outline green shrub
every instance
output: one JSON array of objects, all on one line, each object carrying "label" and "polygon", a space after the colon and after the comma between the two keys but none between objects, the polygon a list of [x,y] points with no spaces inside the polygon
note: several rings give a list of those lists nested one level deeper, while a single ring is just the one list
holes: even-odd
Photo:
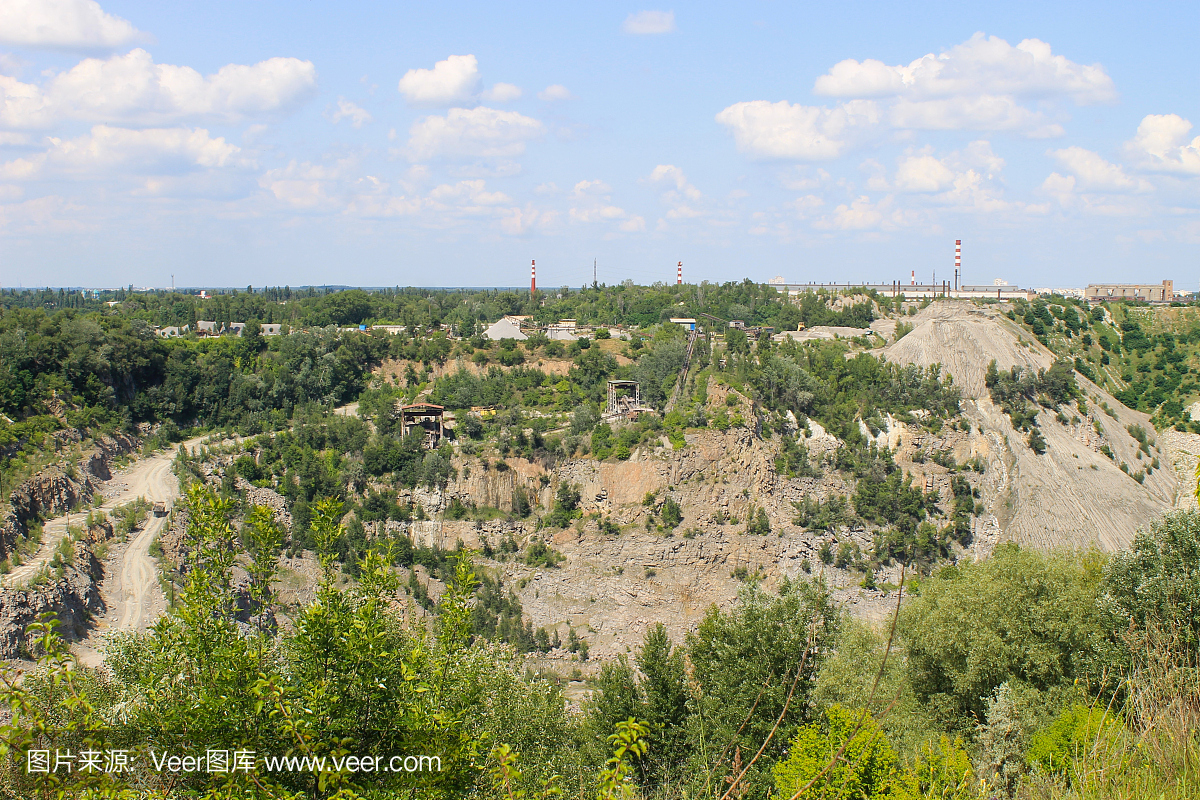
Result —
[{"label": "green shrub", "polygon": [[664,525],[670,529],[674,529],[682,522],[683,518],[682,511],[678,503],[673,498],[669,497],[664,500],[660,512],[660,516]]},{"label": "green shrub", "polygon": [[864,710],[848,710],[837,704],[826,710],[821,720],[802,727],[790,741],[788,758],[776,764],[773,770],[777,795],[782,798],[789,798],[811,783],[811,788],[804,796],[849,800],[890,796],[898,777],[898,757],[872,716]]}]

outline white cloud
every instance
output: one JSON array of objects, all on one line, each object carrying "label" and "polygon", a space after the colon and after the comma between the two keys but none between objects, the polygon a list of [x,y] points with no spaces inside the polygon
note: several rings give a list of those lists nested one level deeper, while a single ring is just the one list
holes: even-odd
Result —
[{"label": "white cloud", "polygon": [[904,129],[929,130],[968,130],[1009,131],[1022,133],[1032,138],[1044,138],[1060,136],[1065,132],[1061,125],[1047,121],[1044,114],[1021,106],[1013,97],[998,95],[976,95],[947,99],[914,101],[903,99],[891,107],[889,120],[893,127]]},{"label": "white cloud", "polygon": [[821,95],[852,98],[902,96],[918,99],[942,98],[974,95],[1067,96],[1079,105],[1113,100],[1116,95],[1112,80],[1101,65],[1081,65],[1053,53],[1049,44],[1036,39],[1025,39],[1015,47],[1000,38],[977,33],[969,40],[939,55],[928,54],[904,66],[889,66],[871,58],[861,62],[851,59],[840,62],[816,81],[814,91]]},{"label": "white cloud", "polygon": [[872,204],[868,196],[860,196],[849,204],[841,204],[836,207],[831,217],[826,218],[818,222],[815,227],[827,229],[831,228],[843,230],[865,230],[879,227],[884,220],[884,214],[881,208],[889,202],[887,198],[879,204]]},{"label": "white cloud", "polygon": [[832,108],[757,101],[732,104],[717,115],[717,121],[731,129],[740,150],[763,157],[817,160],[838,158],[856,144],[878,139],[887,127],[897,131],[930,130],[1006,131],[1033,138],[1063,136],[1061,105],[1064,100],[1079,105],[1110,101],[1116,96],[1112,80],[1101,65],[1081,65],[1053,52],[1049,44],[1029,38],[1014,46],[997,37],[979,34],[939,55],[928,54],[903,66],[891,66],[874,59],[840,61],[815,82],[814,93],[843,99]]},{"label": "white cloud", "polygon": [[398,89],[410,104],[420,106],[448,106],[473,100],[480,78],[476,56],[469,55],[451,55],[445,60],[437,62],[433,69],[411,69],[399,80]]},{"label": "white cloud", "polygon": [[354,128],[360,128],[365,124],[369,123],[374,120],[371,114],[351,101],[340,96],[337,103],[337,110],[330,115],[330,120],[335,124],[344,119],[349,120]]},{"label": "white cloud", "polygon": [[473,109],[451,108],[445,116],[428,116],[415,121],[411,128],[408,148],[410,157],[418,161],[440,156],[455,158],[510,158],[523,153],[527,142],[543,135],[546,130],[541,122],[513,111],[502,111],[485,107],[478,107]]},{"label": "white cloud", "polygon": [[481,94],[481,98],[486,102],[492,102],[501,103],[510,102],[519,99],[523,94],[522,90],[517,86],[513,84],[500,82],[495,84]]},{"label": "white cloud", "polygon": [[506,233],[512,235],[525,235],[536,229],[544,229],[552,226],[558,216],[558,212],[551,210],[541,210],[527,204],[524,209],[516,208],[509,209],[507,214],[500,221],[501,229]]},{"label": "white cloud", "polygon": [[813,168],[806,165],[798,165],[791,171],[784,173],[779,180],[785,188],[795,191],[808,191],[827,184],[831,179],[831,174],[823,168]]},{"label": "white cloud", "polygon": [[543,90],[538,93],[538,98],[544,101],[563,101],[573,99],[571,92],[564,86],[560,84],[553,84],[548,86]]},{"label": "white cloud", "polygon": [[512,199],[502,192],[487,192],[484,180],[460,181],[453,185],[445,184],[435,187],[429,194],[430,199],[440,203],[462,207],[463,205],[492,206],[503,204],[511,204]]},{"label": "white cloud", "polygon": [[1188,141],[1187,137],[1193,127],[1191,122],[1175,114],[1162,115],[1146,115],[1140,124],[1134,138],[1126,144],[1126,152],[1142,167],[1160,171],[1200,175],[1200,135]]},{"label": "white cloud", "polygon": [[702,198],[702,193],[688,181],[682,170],[673,165],[657,165],[649,176],[649,180],[653,182],[666,181],[673,184],[680,195],[694,202]]},{"label": "white cloud", "polygon": [[623,32],[636,35],[649,35],[670,33],[676,30],[674,11],[663,11],[645,10],[628,15],[622,26]]},{"label": "white cloud", "polygon": [[332,207],[338,204],[338,197],[343,191],[341,184],[346,181],[351,171],[356,165],[354,159],[343,159],[330,164],[314,164],[310,162],[290,162],[287,167],[269,170],[259,178],[259,185],[272,193],[277,200],[298,209],[310,209],[320,206]]},{"label": "white cloud", "polygon": [[22,47],[41,47],[72,50],[87,50],[115,48],[146,37],[124,19],[105,13],[95,0],[5,0],[0,5],[0,44]]},{"label": "white cloud", "polygon": [[0,166],[0,174],[10,179],[27,179],[36,177],[48,170],[82,176],[94,174],[151,175],[179,174],[199,168],[217,168],[248,165],[239,155],[242,150],[221,137],[212,137],[207,130],[186,128],[158,128],[135,130],[97,125],[86,135],[72,139],[51,138],[48,150],[29,157],[15,160]]},{"label": "white cloud", "polygon": [[810,194],[798,198],[786,204],[786,206],[792,209],[798,218],[803,219],[807,219],[824,207],[825,202],[821,197]]},{"label": "white cloud", "polygon": [[995,154],[989,141],[983,140],[976,140],[961,150],[953,152],[945,159],[945,163],[951,168],[958,171],[974,168],[982,171],[990,181],[1004,169],[1005,163],[1004,159]]},{"label": "white cloud", "polygon": [[955,173],[951,188],[933,197],[938,203],[952,207],[959,211],[965,211],[989,213],[997,213],[1007,211],[1013,208],[1026,208],[1019,204],[1015,205],[1003,199],[1001,190],[986,176],[974,169]]},{"label": "white cloud", "polygon": [[611,186],[601,180],[584,180],[576,183],[572,191],[572,196],[577,198],[604,196],[611,194],[612,190]]},{"label": "white cloud", "polygon": [[1147,180],[1129,177],[1121,167],[1109,162],[1096,153],[1077,146],[1051,151],[1051,155],[1069,172],[1073,175],[1079,188],[1086,191],[1113,192],[1126,192],[1133,191],[1142,192],[1151,191],[1153,187]]},{"label": "white cloud", "polygon": [[846,150],[859,129],[866,129],[878,123],[878,110],[872,101],[856,100],[831,109],[791,104],[787,102],[751,101],[731,105],[716,115],[716,121],[732,131],[739,150],[759,157],[807,160],[823,160],[836,158]]},{"label": "white cloud", "polygon": [[955,175],[943,162],[930,155],[910,156],[901,161],[896,171],[895,184],[897,190],[911,192],[938,192],[949,188],[953,183]]},{"label": "white cloud", "polygon": [[163,124],[190,118],[205,118],[225,122],[236,122],[252,116],[282,111],[307,98],[316,88],[316,72],[313,63],[292,58],[273,58],[254,65],[229,64],[206,78],[190,67],[155,64],[147,51],[136,49],[127,54],[106,59],[87,58],[68,71],[52,76],[44,86],[23,83],[13,78],[0,76],[0,125],[17,128],[44,127],[64,118],[100,122]]},{"label": "white cloud", "polygon": [[1041,190],[1054,197],[1063,205],[1069,205],[1074,201],[1076,181],[1075,176],[1064,176],[1054,171],[1045,180],[1041,186]]},{"label": "white cloud", "polygon": [[601,180],[584,180],[576,183],[571,194],[573,204],[569,211],[570,219],[574,222],[586,224],[595,223],[615,223],[619,231],[626,232],[637,232],[645,230],[645,222],[642,217],[634,215],[611,203],[611,186]]},{"label": "white cloud", "polygon": [[[688,181],[682,170],[673,165],[657,165],[647,179],[654,183],[666,183],[672,187],[663,193],[662,198],[669,207],[664,218],[671,220],[684,220],[708,216],[707,211],[695,207],[703,198],[703,194]],[[660,230],[665,229],[664,221],[660,220],[658,226]]]}]

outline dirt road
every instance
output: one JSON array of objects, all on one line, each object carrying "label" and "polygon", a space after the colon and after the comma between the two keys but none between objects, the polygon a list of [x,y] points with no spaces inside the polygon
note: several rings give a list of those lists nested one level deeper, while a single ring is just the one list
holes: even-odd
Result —
[{"label": "dirt road", "polygon": [[[152,503],[162,501],[170,504],[177,494],[177,482],[171,470],[171,464],[177,451],[175,447],[161,453],[135,462],[109,482],[121,488],[113,497],[106,497],[99,510],[111,515],[115,508],[141,497]],[[42,543],[34,557],[5,576],[2,585],[6,587],[16,587],[24,584],[47,564],[61,541],[66,536],[68,523],[81,526],[86,518],[86,513],[73,513],[47,521],[43,527]],[[204,437],[200,437],[184,443],[190,448],[200,443]]]},{"label": "dirt road", "polygon": [[[158,586],[156,566],[148,551],[155,538],[164,528],[167,518],[151,515],[127,543],[113,547],[105,565],[105,574],[100,589],[109,611],[97,623],[95,633],[115,629],[139,630],[150,624],[164,604]],[[158,454],[136,461],[114,477],[109,486],[117,489],[98,509],[110,515],[115,508],[141,497],[151,503],[164,502],[169,510],[178,495],[178,483],[171,469],[178,447],[173,447]],[[44,524],[42,544],[34,558],[5,576],[3,586],[10,587],[21,586],[45,567],[67,532],[68,523],[78,525],[84,522],[85,514],[76,513],[49,520]],[[85,662],[98,663],[99,657],[89,637],[76,646]],[[190,451],[195,450],[207,437],[197,437],[183,443]]]}]

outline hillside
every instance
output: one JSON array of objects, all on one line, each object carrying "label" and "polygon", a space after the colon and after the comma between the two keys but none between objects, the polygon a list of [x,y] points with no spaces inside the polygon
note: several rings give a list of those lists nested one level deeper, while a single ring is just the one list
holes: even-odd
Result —
[{"label": "hillside", "polygon": [[[1065,425],[1055,420],[1055,412],[1040,408],[1037,420],[1048,445],[1043,455],[1036,455],[1006,415],[992,400],[984,381],[988,365],[993,359],[1002,372],[1016,365],[1037,370],[1049,369],[1055,355],[998,310],[955,301],[931,304],[912,319],[914,330],[882,351],[882,356],[897,363],[927,366],[938,363],[964,393],[963,415],[972,422],[979,451],[986,454],[989,466],[984,481],[984,504],[996,518],[1005,539],[1042,548],[1098,546],[1108,551],[1127,547],[1139,526],[1173,506],[1178,489],[1172,469],[1151,469],[1141,483],[1119,468],[1123,462],[1134,472],[1156,457],[1166,461],[1148,415],[1130,409],[1083,376],[1076,375],[1088,414],[1073,414]],[[1139,425],[1149,434],[1149,456],[1126,426]],[[1106,445],[1114,455],[1111,459],[1100,451]]]}]

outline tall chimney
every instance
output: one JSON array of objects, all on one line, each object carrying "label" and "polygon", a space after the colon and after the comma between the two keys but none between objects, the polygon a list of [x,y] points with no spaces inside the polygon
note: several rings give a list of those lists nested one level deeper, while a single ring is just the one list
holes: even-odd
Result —
[{"label": "tall chimney", "polygon": [[917,285],[915,283],[915,270],[916,269],[912,270],[911,281],[911,285],[913,286]]},{"label": "tall chimney", "polygon": [[531,298],[536,294],[536,261],[531,259]]},{"label": "tall chimney", "polygon": [[682,285],[682,263],[680,260],[677,267],[677,285]]},{"label": "tall chimney", "polygon": [[955,249],[955,290],[958,291],[958,283],[961,267],[961,240],[956,240]]}]

